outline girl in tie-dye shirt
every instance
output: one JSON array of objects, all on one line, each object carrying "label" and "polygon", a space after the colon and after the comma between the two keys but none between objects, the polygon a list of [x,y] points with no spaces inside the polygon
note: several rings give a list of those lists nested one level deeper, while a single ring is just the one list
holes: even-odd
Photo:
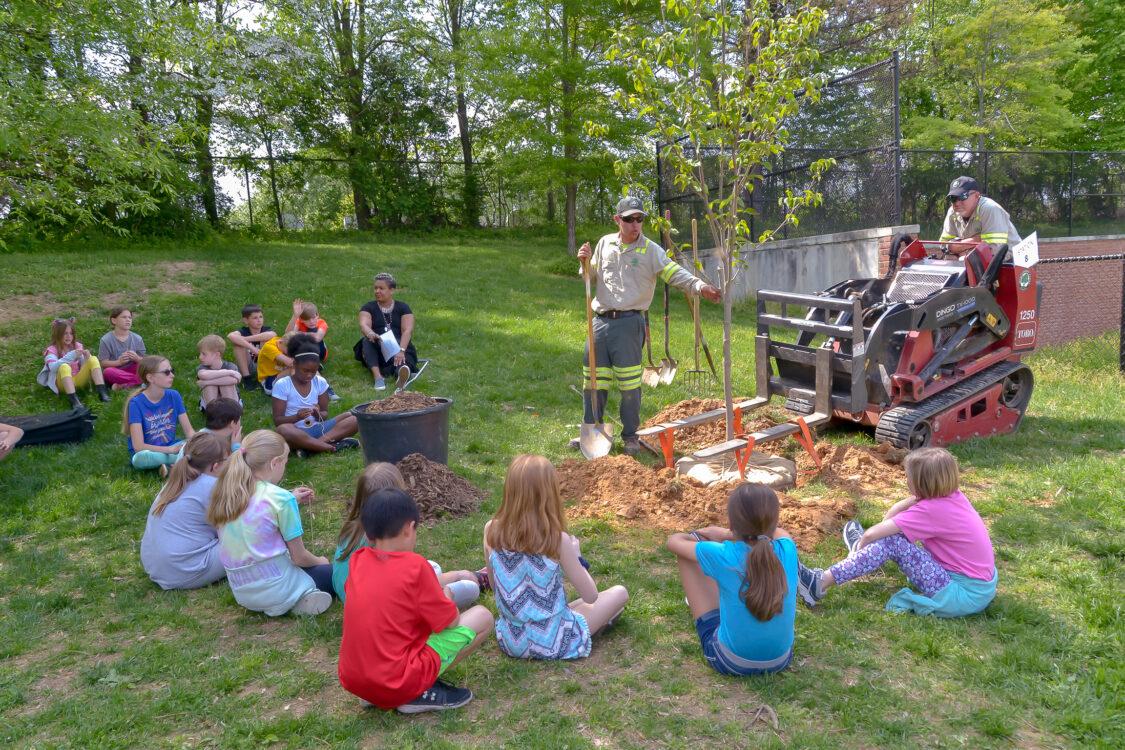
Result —
[{"label": "girl in tie-dye shirt", "polygon": [[276,617],[290,611],[296,614],[320,614],[328,608],[332,600],[331,565],[327,558],[314,555],[305,548],[298,504],[312,500],[313,490],[301,486],[290,492],[277,485],[284,473],[289,451],[284,439],[272,431],[260,430],[251,433],[225,463],[212,494],[206,520],[220,531],[220,556],[229,584],[237,602],[248,609]]}]

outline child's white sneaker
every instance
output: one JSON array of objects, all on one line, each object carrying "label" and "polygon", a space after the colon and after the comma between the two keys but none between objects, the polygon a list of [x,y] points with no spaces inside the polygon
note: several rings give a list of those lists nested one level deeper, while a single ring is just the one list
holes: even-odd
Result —
[{"label": "child's white sneaker", "polygon": [[315,590],[307,593],[300,598],[290,611],[294,614],[299,615],[318,615],[324,612],[330,607],[332,599],[331,595],[325,591]]},{"label": "child's white sneaker", "polygon": [[863,526],[857,520],[850,520],[845,525],[842,532],[844,542],[850,554],[855,552],[858,546],[864,532]]}]

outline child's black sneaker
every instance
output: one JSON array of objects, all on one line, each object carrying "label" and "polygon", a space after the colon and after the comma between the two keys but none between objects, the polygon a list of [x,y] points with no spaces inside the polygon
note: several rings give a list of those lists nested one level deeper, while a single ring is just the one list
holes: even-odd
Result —
[{"label": "child's black sneaker", "polygon": [[473,696],[471,690],[455,687],[438,680],[420,696],[414,700],[400,706],[395,710],[405,714],[410,714],[459,708],[470,702]]},{"label": "child's black sneaker", "polygon": [[246,391],[250,391],[259,387],[259,382],[255,375],[247,375],[242,377],[242,388]]},{"label": "child's black sneaker", "polygon": [[822,598],[823,594],[820,590],[820,583],[823,573],[822,569],[811,569],[799,562],[798,565],[798,593],[807,607],[812,608]]},{"label": "child's black sneaker", "polygon": [[346,437],[332,443],[337,452],[361,447],[359,442],[356,438]]},{"label": "child's black sneaker", "polygon": [[864,532],[864,528],[857,520],[850,520],[845,525],[842,532],[844,542],[850,554],[855,552],[858,546]]}]

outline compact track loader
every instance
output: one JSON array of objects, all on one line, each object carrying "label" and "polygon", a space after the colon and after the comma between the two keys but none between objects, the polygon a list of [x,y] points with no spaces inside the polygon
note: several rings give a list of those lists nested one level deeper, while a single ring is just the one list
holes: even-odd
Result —
[{"label": "compact track loader", "polygon": [[[1034,269],[1015,266],[1007,244],[994,251],[988,243],[922,241],[901,234],[892,241],[890,267],[885,278],[849,279],[815,295],[759,290],[756,346],[758,397],[784,396],[787,409],[823,424],[826,416],[875,426],[875,438],[906,449],[947,444],[1016,430],[1030,401],[1035,379],[1020,357],[1034,349],[1038,330],[1038,310],[1042,291]],[[797,331],[795,344],[770,335],[781,330]],[[789,306],[799,306],[807,311],[801,317],[788,315]],[[767,303],[780,303],[780,313],[767,312]]]}]

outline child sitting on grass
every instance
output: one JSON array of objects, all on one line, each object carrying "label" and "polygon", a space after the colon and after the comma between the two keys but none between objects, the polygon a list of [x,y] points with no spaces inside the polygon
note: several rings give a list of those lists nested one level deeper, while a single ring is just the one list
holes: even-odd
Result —
[{"label": "child sitting on grass", "polygon": [[334,452],[359,447],[359,442],[353,437],[359,429],[356,417],[348,411],[329,420],[328,412],[327,382],[318,372],[320,366],[314,340],[307,334],[290,334],[286,337],[292,336],[287,347],[293,354],[294,367],[291,375],[276,380],[271,390],[273,419],[278,432],[301,458],[310,453]]},{"label": "child sitting on grass", "polygon": [[131,331],[133,317],[130,308],[118,305],[112,308],[109,314],[112,330],[103,335],[99,344],[98,358],[102,366],[105,380],[115,389],[138,386],[142,383],[137,375],[137,366],[146,353],[144,341],[139,335]]},{"label": "child sitting on grass", "polygon": [[174,372],[168,360],[156,355],[146,355],[140,362],[137,371],[143,386],[131,393],[124,407],[122,432],[127,435],[132,467],[141,470],[159,469],[162,477],[167,475],[169,466],[175,463],[180,451],[180,441],[176,437],[177,425],[181,428],[186,439],[190,439],[195,432],[187,416],[182,397],[171,386],[174,380]]},{"label": "child sitting on grass", "polygon": [[798,557],[794,542],[778,525],[779,502],[774,490],[759,484],[741,484],[728,497],[727,515],[730,528],[710,527],[691,532],[673,534],[667,541],[667,548],[676,555],[680,576],[707,663],[720,674],[747,675],[777,672],[789,666],[793,652]]},{"label": "child sitting on grass", "polygon": [[225,577],[225,571],[220,557],[218,531],[205,520],[210,496],[220,470],[231,453],[228,439],[200,430],[185,444],[184,457],[174,465],[165,484],[156,497],[148,515],[140,547],[141,564],[151,579],[163,589],[192,589],[206,586]]},{"label": "child sitting on grass", "polygon": [[[322,364],[327,360],[328,351],[324,340],[328,329],[328,324],[324,319],[319,317],[318,308],[314,303],[304,301],[299,298],[293,301],[293,314],[285,329],[286,333],[293,331],[300,333],[306,333],[317,343],[319,360]],[[327,393],[329,402],[338,402],[340,398],[329,384]]]},{"label": "child sitting on grass", "polygon": [[[338,538],[338,544],[333,560],[333,586],[341,600],[345,600],[350,557],[359,548],[368,545],[361,521],[364,500],[380,489],[389,488],[405,489],[405,483],[401,473],[393,463],[375,462],[368,465],[358,479],[355,494],[347,509],[346,517]],[[436,562],[428,560],[442,586],[447,586],[452,594],[452,598],[459,608],[464,608],[476,601],[482,589],[487,589],[487,570],[475,572],[464,570],[444,572]]]},{"label": "child sitting on grass", "polygon": [[260,353],[260,345],[276,336],[273,328],[264,325],[264,316],[261,306],[249,303],[242,308],[243,327],[228,334],[228,339],[234,346],[234,357],[241,375],[243,388],[251,391],[258,386],[260,381],[252,369]]},{"label": "child sitting on grass", "polygon": [[74,328],[74,318],[64,319],[57,318],[51,324],[51,344],[43,351],[44,365],[37,377],[37,382],[58,394],[62,389],[74,409],[83,408],[83,404],[76,394],[76,388],[83,387],[92,382],[101,401],[106,402],[111,400],[106,388],[99,360],[83,347],[82,343],[77,341]]},{"label": "child sitting on grass", "polygon": [[23,437],[24,431],[17,426],[0,423],[0,460],[4,459],[19,442]]},{"label": "child sitting on grass", "polygon": [[[219,397],[210,403],[205,414],[205,426],[197,433],[211,433],[228,440],[231,452],[238,450],[241,446],[242,434],[241,420],[243,413],[243,407],[240,400]],[[185,446],[181,446],[178,458],[183,458]]]},{"label": "child sitting on grass", "polygon": [[292,374],[294,361],[288,354],[288,345],[294,336],[298,335],[294,330],[281,337],[273,336],[262,344],[257,357],[257,380],[267,396],[272,395],[273,386],[277,379],[286,377]]},{"label": "child sitting on grass", "polygon": [[472,691],[453,687],[437,678],[477,648],[493,629],[493,615],[479,604],[460,614],[448,590],[444,591],[427,559],[414,552],[420,515],[412,498],[401,488],[383,488],[365,499],[360,518],[369,546],[360,547],[352,554],[347,582],[338,672],[342,687],[377,707],[411,713],[459,708],[472,700]]},{"label": "child sitting on grass", "polygon": [[240,401],[238,390],[241,379],[238,368],[235,364],[223,361],[222,357],[226,350],[227,344],[220,336],[211,334],[202,338],[197,344],[199,355],[199,363],[196,373],[197,379],[196,384],[201,390],[200,409],[205,412],[208,404],[219,397]]},{"label": "child sitting on grass", "polygon": [[854,519],[844,526],[844,540],[850,555],[825,571],[800,566],[799,591],[806,605],[813,607],[829,588],[874,572],[889,560],[894,561],[919,593],[905,587],[892,596],[885,606],[888,611],[933,614],[940,617],[956,617],[982,612],[995,597],[998,577],[990,535],[979,514],[958,488],[959,472],[956,458],[944,448],[930,447],[912,451],[903,462],[911,497],[898,502],[888,510],[882,521],[866,530]]},{"label": "child sitting on grass", "polygon": [[[571,659],[589,656],[592,636],[611,625],[621,615],[628,598],[627,590],[618,584],[601,592],[581,561],[579,540],[566,532],[566,521],[555,469],[545,457],[523,453],[512,460],[506,477],[500,509],[484,528],[484,549],[488,562],[488,571],[499,615],[495,631],[502,652],[512,657],[544,659]],[[563,585],[564,574],[581,596],[568,605]]]},{"label": "child sitting on grass", "polygon": [[207,513],[207,522],[219,530],[221,559],[235,600],[245,608],[275,617],[287,613],[317,615],[328,609],[332,601],[331,566],[327,558],[314,555],[305,548],[298,503],[313,500],[313,490],[300,486],[291,492],[278,486],[286,467],[289,450],[284,440],[272,431],[258,430],[247,436],[240,449],[230,455],[219,474]]}]

